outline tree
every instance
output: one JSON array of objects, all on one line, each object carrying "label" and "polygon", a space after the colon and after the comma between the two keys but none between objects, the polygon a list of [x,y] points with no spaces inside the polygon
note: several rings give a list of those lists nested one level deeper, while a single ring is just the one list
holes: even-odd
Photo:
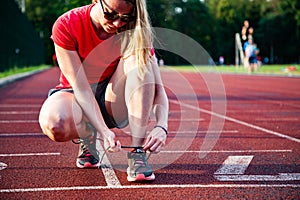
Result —
[{"label": "tree", "polygon": [[[209,51],[213,45],[212,40],[213,31],[212,30],[212,19],[208,9],[206,5],[198,0],[172,1],[165,0],[157,1],[148,1],[149,8],[151,19],[152,17],[153,26],[167,28],[178,31],[194,39],[207,50]],[[159,53],[159,57],[164,57],[164,59],[167,59],[167,64],[183,64],[187,62],[178,56],[172,54],[167,52],[158,51]],[[180,41],[174,41],[180,45]]]},{"label": "tree", "polygon": [[271,63],[284,63],[299,62],[300,60],[299,54],[300,42],[299,32],[300,28],[299,9],[300,4],[295,0],[288,0],[284,1],[272,2],[273,11],[269,12],[259,21],[258,28],[258,39],[261,46],[261,51],[262,55],[270,58]]},{"label": "tree", "polygon": [[65,12],[73,8],[91,3],[91,0],[57,0],[53,1],[43,0],[35,1],[37,0],[26,0],[26,14],[28,18],[33,24],[40,35],[44,40],[45,45],[47,62],[52,64],[52,56],[54,52],[53,43],[50,38],[51,36],[52,26],[58,17]]},{"label": "tree", "polygon": [[[201,0],[146,0],[151,20],[154,27],[163,27],[178,31],[185,34],[194,39],[205,48],[215,61],[221,55],[225,56],[226,62],[234,63],[234,37],[235,33],[240,32],[244,20],[249,19],[251,27],[254,27],[254,38],[260,48],[262,56],[270,57],[272,51],[278,62],[300,62],[299,54],[300,28],[300,0]],[[56,19],[63,13],[73,8],[89,4],[93,0],[55,0],[51,1],[45,0],[26,0],[26,14],[42,37],[44,37],[45,44],[47,51],[47,57],[49,62],[53,53],[53,44],[50,38],[52,26]],[[174,59],[175,55],[168,54],[166,62],[172,64],[181,64],[186,62],[178,58]],[[166,54],[163,51],[158,53]]]}]

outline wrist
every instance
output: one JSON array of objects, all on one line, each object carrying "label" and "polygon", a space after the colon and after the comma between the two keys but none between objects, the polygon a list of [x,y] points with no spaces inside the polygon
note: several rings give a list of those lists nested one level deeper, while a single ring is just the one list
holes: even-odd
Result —
[{"label": "wrist", "polygon": [[167,136],[168,132],[167,128],[164,127],[159,125],[155,125],[154,128],[161,128],[166,134]]},{"label": "wrist", "polygon": [[111,129],[105,128],[102,127],[100,131],[101,136],[105,138],[109,137],[110,135],[111,137],[111,132],[113,131],[109,130]]}]

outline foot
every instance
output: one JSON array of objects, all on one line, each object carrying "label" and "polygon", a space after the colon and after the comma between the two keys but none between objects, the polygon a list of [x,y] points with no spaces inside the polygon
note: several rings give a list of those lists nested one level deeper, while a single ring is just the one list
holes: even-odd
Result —
[{"label": "foot", "polygon": [[141,149],[137,148],[127,154],[128,160],[128,165],[129,165],[127,169],[127,179],[129,182],[138,181],[151,181],[155,179],[155,176],[150,166],[149,167],[148,158],[150,157],[146,157],[146,152]]},{"label": "foot", "polygon": [[76,166],[79,168],[95,168],[99,167],[100,163],[99,158],[99,153],[97,149],[96,148],[96,136],[97,132],[95,131],[94,130],[93,134],[83,139],[79,139],[78,143],[80,144],[78,157],[76,161]]}]

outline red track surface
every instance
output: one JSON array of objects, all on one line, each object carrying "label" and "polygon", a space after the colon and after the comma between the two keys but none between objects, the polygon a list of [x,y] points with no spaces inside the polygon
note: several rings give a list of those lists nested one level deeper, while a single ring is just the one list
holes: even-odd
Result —
[{"label": "red track surface", "polygon": [[[37,121],[39,109],[46,97],[48,90],[55,85],[58,79],[58,68],[53,68],[25,79],[0,88],[0,165],[4,163],[8,166],[0,171],[0,199],[180,199],[184,198],[191,199],[299,199],[300,174],[300,78],[262,76],[205,74],[187,73],[178,73],[167,71],[162,72],[163,77],[170,101],[170,115],[169,128],[170,132],[165,150],[158,155],[151,155],[150,162],[155,169],[156,180],[151,183],[127,183],[126,178],[126,166],[125,151],[117,154],[108,154],[108,159],[114,167],[113,177],[109,177],[100,169],[77,169],[75,163],[78,147],[70,142],[66,143],[56,143],[43,136]],[[232,170],[216,173],[230,156],[239,156],[233,158],[240,163],[233,166],[225,165]],[[118,137],[123,144],[129,144],[129,136],[122,131],[117,131]],[[119,184],[112,183],[108,184],[112,180],[118,180]],[[205,147],[201,145],[205,142],[210,145]],[[246,166],[242,172],[237,169]],[[248,163],[244,163],[243,159],[248,159]],[[287,176],[278,176],[285,172]]]}]

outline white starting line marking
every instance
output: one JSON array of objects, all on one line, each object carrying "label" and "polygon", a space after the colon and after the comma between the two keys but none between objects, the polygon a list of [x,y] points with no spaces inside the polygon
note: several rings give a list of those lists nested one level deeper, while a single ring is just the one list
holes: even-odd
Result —
[{"label": "white starting line marking", "polygon": [[244,174],[247,168],[254,156],[229,156],[224,162],[221,168],[214,173],[215,175],[218,174]]},{"label": "white starting line marking", "polygon": [[299,181],[300,179],[300,173],[279,173],[279,175],[216,175],[215,178],[220,181]]},{"label": "white starting line marking", "polygon": [[0,171],[6,168],[7,168],[7,164],[0,162]]},{"label": "white starting line marking", "polygon": [[257,126],[243,121],[226,116],[220,114],[204,109],[187,104],[173,100],[169,100],[169,101],[178,105],[181,105],[191,109],[197,110],[201,112],[227,120],[235,123],[249,127],[263,132],[267,133],[283,138],[299,143],[300,143],[300,139],[299,139],[280,133]]},{"label": "white starting line marking", "polygon": [[214,174],[214,176],[217,180],[222,181],[299,181],[300,179],[300,173],[279,173],[279,175],[244,175],[245,172],[250,163],[253,158],[253,156],[229,156],[224,162],[221,167],[221,168],[217,170]]},{"label": "white starting line marking", "polygon": [[30,153],[14,154],[0,154],[0,157],[17,157],[32,156],[58,156],[62,155],[58,152],[53,152],[55,153]]},{"label": "white starting line marking", "polygon": [[121,184],[118,179],[110,162],[111,161],[109,161],[104,149],[101,144],[99,140],[97,140],[96,143],[96,148],[101,151],[99,151],[100,153],[100,158],[103,154],[103,159],[100,167],[101,167],[102,172],[104,176],[108,187],[116,187],[121,186]]},{"label": "white starting line marking", "polygon": [[299,188],[300,186],[299,184],[178,184],[170,185],[164,184],[158,185],[153,184],[149,185],[137,185],[115,186],[83,186],[65,187],[61,187],[39,188],[30,188],[8,189],[0,189],[0,193],[12,193],[33,192],[58,191],[64,191],[85,190],[97,190],[118,189],[149,189],[170,188],[184,188],[182,189],[189,188]]}]

